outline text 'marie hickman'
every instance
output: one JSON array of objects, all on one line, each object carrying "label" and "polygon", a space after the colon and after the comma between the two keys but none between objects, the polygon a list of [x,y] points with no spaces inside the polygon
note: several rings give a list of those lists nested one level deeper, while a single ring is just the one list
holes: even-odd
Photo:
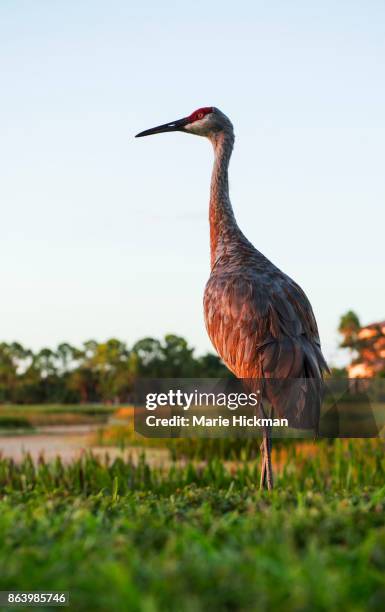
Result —
[{"label": "text 'marie hickman'", "polygon": [[231,418],[223,417],[222,415],[210,417],[203,415],[194,415],[190,418],[189,416],[174,415],[170,417],[157,417],[154,415],[148,415],[145,420],[148,427],[190,427],[191,425],[195,427],[264,427],[288,427],[288,419],[284,418],[260,418],[255,415],[248,417],[244,415],[237,415],[233,414]]}]

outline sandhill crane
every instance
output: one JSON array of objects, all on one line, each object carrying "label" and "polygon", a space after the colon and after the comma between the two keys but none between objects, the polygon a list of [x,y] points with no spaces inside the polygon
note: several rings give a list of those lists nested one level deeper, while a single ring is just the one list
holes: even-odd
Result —
[{"label": "sandhill crane", "polygon": [[[234,142],[233,126],[228,117],[215,107],[204,107],[194,111],[190,116],[138,133],[137,138],[164,132],[179,131],[207,137],[213,145],[215,158],[211,182],[209,212],[210,232],[211,274],[204,291],[204,313],[208,334],[216,350],[229,369],[239,378],[261,381],[285,381],[294,379],[302,381],[299,387],[286,388],[289,394],[295,389],[294,409],[296,422],[301,424],[301,415],[310,410],[314,416],[310,420],[315,427],[320,408],[323,374],[327,367],[321,351],[316,321],[309,301],[301,288],[253,246],[238,227],[229,198],[228,168]],[[273,477],[271,462],[271,432],[266,427],[263,432],[262,450],[261,488],[272,489]],[[278,413],[285,412],[285,386],[279,386],[270,393],[270,402]]]}]

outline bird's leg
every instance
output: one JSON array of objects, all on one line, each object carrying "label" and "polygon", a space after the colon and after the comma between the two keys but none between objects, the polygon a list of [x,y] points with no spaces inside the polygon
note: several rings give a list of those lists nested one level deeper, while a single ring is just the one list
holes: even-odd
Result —
[{"label": "bird's leg", "polygon": [[271,490],[273,487],[273,473],[271,459],[271,445],[272,447],[271,438],[269,432],[265,430],[263,434],[263,440],[261,444],[262,461],[261,470],[260,489],[266,489]]},{"label": "bird's leg", "polygon": [[266,444],[267,448],[266,455],[266,475],[267,489],[270,490],[273,488],[273,473],[271,457],[272,441],[271,434],[271,430],[270,425],[266,434]]},{"label": "bird's leg", "polygon": [[265,487],[266,475],[266,465],[265,444],[265,439],[263,439],[260,446],[261,454],[261,470],[260,485],[260,489],[264,489]]},{"label": "bird's leg", "polygon": [[[263,431],[263,439],[261,445],[262,462],[261,469],[260,490],[265,488],[269,490],[273,489],[273,473],[271,459],[271,451],[272,445],[271,434],[271,430],[270,426],[264,426]],[[263,403],[260,404],[260,409],[262,416],[262,418],[266,418],[266,414],[263,407]]]}]

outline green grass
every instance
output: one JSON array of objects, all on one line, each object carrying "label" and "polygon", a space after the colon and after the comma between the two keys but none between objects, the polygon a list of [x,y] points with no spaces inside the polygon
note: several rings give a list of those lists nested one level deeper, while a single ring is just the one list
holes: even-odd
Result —
[{"label": "green grass", "polygon": [[9,413],[7,412],[18,413],[16,412],[31,413],[62,413],[73,412],[91,414],[106,413],[110,414],[116,410],[116,406],[92,404],[0,404],[0,412]]},{"label": "green grass", "polygon": [[319,442],[315,456],[300,456],[295,445],[286,445],[282,450],[285,467],[277,477],[277,489],[268,495],[255,488],[260,473],[255,462],[241,463],[228,470],[218,458],[204,465],[174,466],[167,470],[148,467],[144,459],[137,465],[119,460],[102,462],[89,455],[65,467],[60,461],[35,465],[27,458],[20,466],[6,460],[0,460],[0,589],[70,590],[73,610],[181,611],[264,610],[382,610],[385,596],[385,455],[382,441]]},{"label": "green grass", "polygon": [[3,414],[0,413],[0,429],[13,430],[19,430],[17,429],[25,430],[32,429],[33,427],[28,419],[23,416],[19,415]]},{"label": "green grass", "polygon": [[4,404],[0,406],[0,430],[13,429],[29,429],[45,425],[65,425],[82,424],[105,423],[108,417],[116,410],[116,406],[96,405],[80,405],[50,404],[32,405]]}]

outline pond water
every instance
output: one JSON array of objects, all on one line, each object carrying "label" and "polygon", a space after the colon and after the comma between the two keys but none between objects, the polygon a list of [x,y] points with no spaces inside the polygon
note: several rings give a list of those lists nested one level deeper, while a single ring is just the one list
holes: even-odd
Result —
[{"label": "pond water", "polygon": [[[90,424],[86,425],[67,425],[45,426],[40,427],[32,433],[26,432],[0,436],[0,456],[14,459],[17,463],[21,461],[27,452],[35,462],[42,454],[46,461],[54,459],[59,455],[63,462],[67,463],[78,458],[90,449],[95,456],[104,457],[107,453],[111,459],[118,457],[127,458],[131,456],[134,461],[138,459],[143,449],[138,447],[128,447],[123,450],[117,447],[102,447],[93,445],[94,434],[101,426]],[[167,449],[150,449],[145,453],[148,463],[157,465],[169,462],[169,455]]]}]

